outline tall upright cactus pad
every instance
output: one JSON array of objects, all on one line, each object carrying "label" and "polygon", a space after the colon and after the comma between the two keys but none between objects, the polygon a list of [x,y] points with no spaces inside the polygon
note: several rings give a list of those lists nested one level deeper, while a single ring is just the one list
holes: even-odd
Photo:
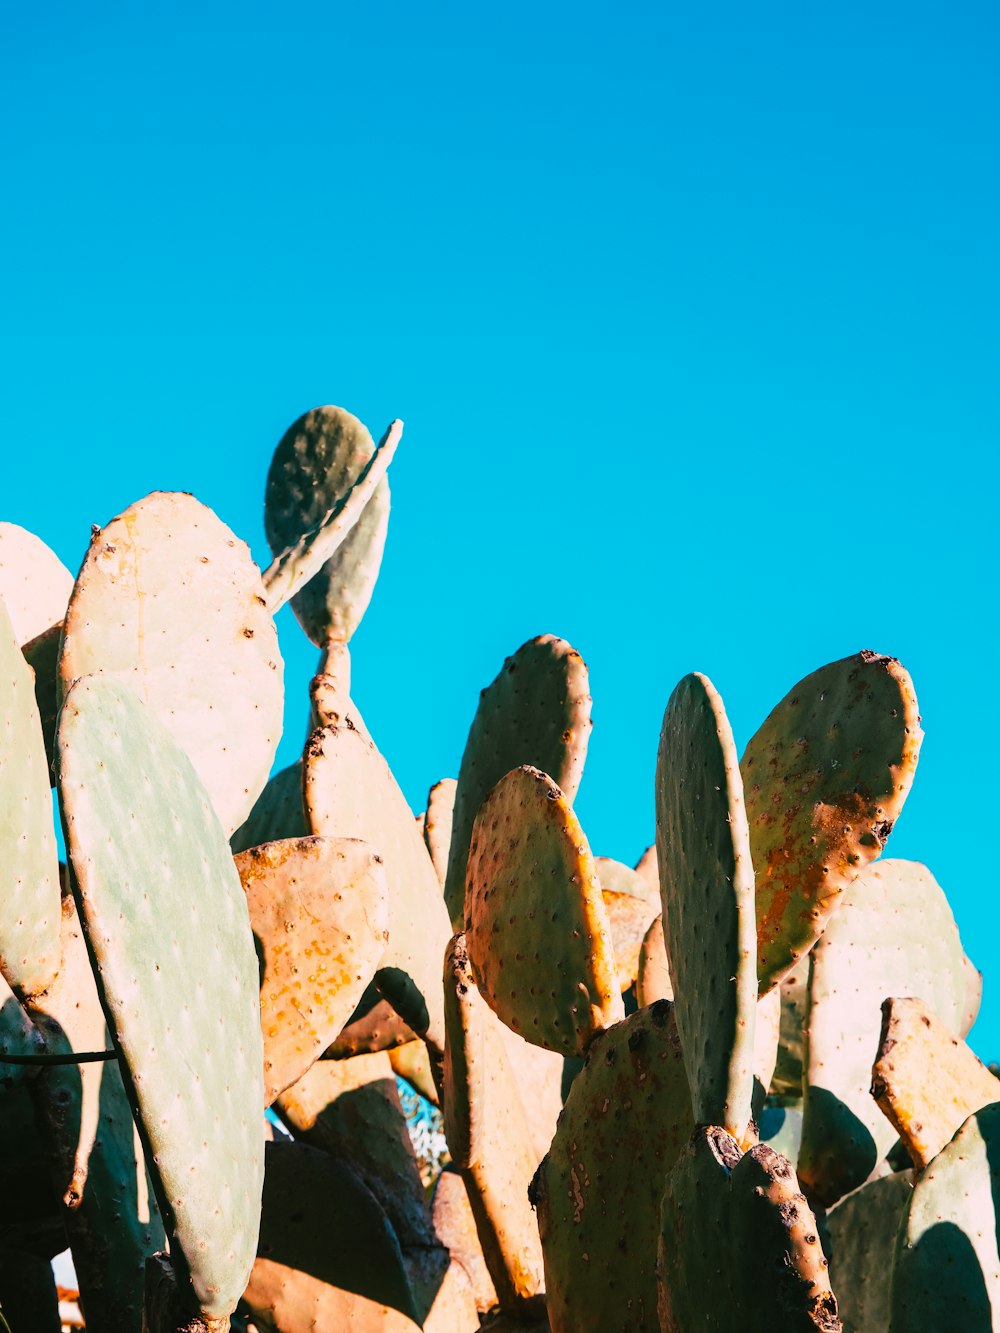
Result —
[{"label": "tall upright cactus pad", "polygon": [[416,1333],[417,1316],[397,1237],[378,1202],[348,1165],[307,1144],[286,1141],[267,1144],[259,1246],[243,1302],[261,1327],[288,1333],[301,1329],[330,1330],[359,1328],[371,1333]]},{"label": "tall upright cactus pad", "polygon": [[66,618],[60,664],[61,686],[64,696],[76,678],[99,672],[124,682],[143,700],[188,756],[209,793],[227,834],[232,833],[246,818],[265,785],[282,729],[283,700],[282,663],[275,627],[265,603],[260,575],[247,548],[212,511],[188,494],[155,492],[134,504],[94,535],[76,582]]},{"label": "tall upright cactus pad", "polygon": [[[296,543],[344,498],[372,457],[376,448],[368,429],[355,417],[339,407],[323,406],[305,413],[290,426],[275,449],[266,484],[264,521],[267,538],[276,557]],[[320,648],[330,639],[346,642],[352,637],[371,599],[380,566],[388,527],[390,500],[388,480],[382,479],[359,520],[328,562],[292,599],[292,609],[309,638]]]},{"label": "tall upright cactus pad", "polygon": [[440,882],[443,888],[446,881],[449,852],[451,842],[455,799],[457,784],[455,779],[448,778],[440,781],[431,788],[428,796],[423,828],[423,836]]},{"label": "tall upright cactus pad", "polygon": [[891,999],[884,1001],[882,1031],[878,1055],[872,1071],[872,1096],[898,1133],[916,1168],[925,1168],[950,1140],[969,1115],[1000,1099],[1000,1080],[981,1063],[969,1047],[919,998]]},{"label": "tall upright cactus pad", "polygon": [[749,743],[741,761],[752,854],[757,880],[758,975],[761,992],[774,987],[821,935],[842,894],[861,869],[880,854],[912,784],[922,737],[917,702],[909,675],[897,660],[867,650],[826,666],[801,680],[770,714]]},{"label": "tall upright cactus pad", "polygon": [[662,1196],[666,1175],[693,1131],[691,1100],[672,1006],[664,1000],[636,1013],[595,1038],[582,1069],[572,1086],[549,1153],[539,1168],[533,1187],[544,1257],[548,1315],[553,1333],[659,1333],[655,1268]]},{"label": "tall upright cactus pad", "polygon": [[407,803],[382,755],[346,712],[341,721],[313,732],[306,750],[304,792],[311,832],[321,836],[358,838],[368,843],[384,862],[389,892],[389,941],[378,976],[379,989],[416,1033],[424,1038],[439,1057],[443,1051],[444,1027],[441,963],[449,935],[447,916],[435,870]]},{"label": "tall upright cactus pad", "polygon": [[786,1159],[762,1143],[742,1154],[735,1140],[718,1127],[699,1128],[669,1174],[664,1197],[658,1263],[661,1333],[688,1333],[694,1329],[720,1333],[839,1333],[841,1326],[816,1221],[799,1188],[794,1169]]},{"label": "tall upright cactus pad", "polygon": [[676,1011],[697,1123],[720,1125],[742,1141],[750,1120],[757,994],[754,877],[736,748],[720,696],[706,677],[694,672],[679,683],[668,702],[661,731],[656,774],[657,852],[663,909],[663,927],[675,995]]},{"label": "tall upright cactus pad", "polygon": [[913,1171],[905,1170],[873,1179],[847,1197],[827,1215],[826,1225],[830,1248],[830,1278],[838,1299],[839,1311],[846,1333],[875,1333],[889,1328],[892,1275],[897,1234],[913,1191]]},{"label": "tall upright cactus pad", "polygon": [[498,1016],[524,1038],[568,1056],[582,1055],[595,1033],[624,1017],[608,917],[594,863],[585,836],[566,796],[548,775],[528,766],[510,771],[485,798],[476,820],[469,849],[466,900],[468,955],[482,993]]},{"label": "tall upright cactus pad", "polygon": [[890,859],[872,864],[853,882],[811,956],[803,1130],[798,1166],[799,1178],[826,1207],[863,1182],[895,1141],[895,1131],[871,1096],[871,1073],[879,1048],[884,998],[919,995],[927,1001],[954,1033],[959,1029],[965,996],[964,956],[952,914],[944,894],[926,867],[917,863]]},{"label": "tall upright cactus pad", "polygon": [[50,986],[59,968],[60,893],[57,854],[53,826],[49,776],[31,670],[25,661],[4,604],[0,598],[0,825],[0,973],[23,1002]]},{"label": "tall upright cactus pad", "polygon": [[73,586],[73,576],[47,545],[32,533],[12,523],[0,521],[0,596],[6,605],[15,637],[19,645],[23,646],[63,620]]},{"label": "tall upright cactus pad", "polygon": [[263,1064],[257,959],[243,890],[212,802],[185,753],[137,695],[110,676],[90,676],[74,683],[63,704],[58,737],[59,790],[74,890],[98,982],[101,1001],[116,1045],[176,1267],[190,1290],[194,1313],[221,1320],[231,1313],[245,1285],[255,1253],[263,1169]]},{"label": "tall upright cactus pad", "polygon": [[636,1001],[639,1009],[661,999],[674,1000],[674,995],[664,937],[662,915],[660,913],[651,923],[644,936],[640,952],[636,985]]},{"label": "tall upright cactus pad", "polygon": [[1000,1102],[972,1114],[916,1182],[898,1236],[892,1288],[890,1333],[942,1333],[943,1329],[974,1333],[1000,1330],[1000,1257],[997,1250],[1000,1215]]},{"label": "tall upright cactus pad", "polygon": [[465,1180],[485,1259],[502,1309],[524,1314],[538,1307],[543,1290],[542,1261],[538,1235],[528,1200],[528,1188],[536,1163],[529,1130],[497,1027],[497,1021],[478,991],[466,951],[466,940],[459,934],[449,944],[444,966],[447,1036],[444,1076],[444,1120],[446,1137],[453,1161]]},{"label": "tall upright cactus pad", "polygon": [[486,796],[505,774],[516,767],[530,765],[550,775],[572,805],[581,780],[591,728],[591,702],[588,673],[582,658],[567,642],[548,634],[530,640],[507,659],[495,680],[482,691],[462,757],[454,803],[454,818],[445,893],[454,931],[465,929],[466,865],[474,821]]},{"label": "tall upright cactus pad", "polygon": [[343,1029],[374,974],[388,941],[388,892],[384,866],[367,845],[356,840],[308,837],[268,843],[237,855],[236,864],[247,898],[251,923],[264,964],[260,991],[266,1106],[315,1062]]}]

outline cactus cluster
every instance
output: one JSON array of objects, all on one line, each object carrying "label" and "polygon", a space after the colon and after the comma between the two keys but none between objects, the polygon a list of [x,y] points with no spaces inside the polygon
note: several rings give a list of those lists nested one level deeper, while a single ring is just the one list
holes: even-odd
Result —
[{"label": "cactus cluster", "polygon": [[[701,673],[668,687],[654,780],[655,840],[631,867],[594,853],[573,807],[592,729],[588,672],[577,650],[548,634],[522,645],[481,693],[455,778],[433,774],[425,811],[415,816],[351,696],[349,642],[373,596],[389,520],[388,466],[403,429],[394,421],[379,445],[349,412],[324,406],[295,421],[276,448],[264,508],[273,561],[262,575],[242,541],[191,495],[153,493],[94,531],[76,579],[36,537],[0,523],[0,676],[5,744],[0,760],[0,1199],[0,1305],[11,1333],[58,1333],[62,1320],[49,1260],[70,1247],[89,1333],[315,1333],[326,1330],[676,1333],[1000,1330],[1000,1085],[965,1044],[982,992],[942,890],[926,866],[881,856],[913,781],[922,736],[913,683],[897,660],[865,650],[809,674],[768,714],[740,758],[721,696]],[[288,601],[319,655],[302,758],[272,775],[285,705],[274,613]],[[449,1161],[418,1162],[403,1101],[438,1108]],[[55,787],[67,858],[60,864],[49,789]]]}]

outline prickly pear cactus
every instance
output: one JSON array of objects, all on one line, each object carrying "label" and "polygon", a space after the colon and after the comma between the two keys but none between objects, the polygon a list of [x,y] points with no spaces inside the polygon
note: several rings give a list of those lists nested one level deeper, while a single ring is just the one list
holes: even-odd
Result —
[{"label": "prickly pear cactus", "polygon": [[481,991],[495,1013],[525,1039],[569,1056],[582,1055],[595,1033],[624,1017],[607,912],[588,843],[565,795],[547,775],[527,766],[509,772],[488,795],[477,816],[469,849],[466,902],[468,955]]},{"label": "prickly pear cactus", "polygon": [[244,892],[214,807],[185,753],[134,692],[106,674],[79,679],[69,690],[62,710],[58,738],[59,791],[74,891],[105,1010],[121,1064],[175,1266],[191,1297],[192,1313],[223,1320],[233,1311],[248,1279],[256,1247],[263,1169],[261,1118],[264,1096],[257,960]]},{"label": "prickly pear cactus", "polygon": [[679,683],[668,702],[661,732],[656,774],[657,848],[666,947],[674,989],[677,1018],[697,1123],[721,1125],[742,1142],[750,1122],[757,995],[754,877],[737,753],[721,699],[706,676],[691,674]]},{"label": "prickly pear cactus", "polygon": [[13,523],[0,522],[0,596],[6,605],[17,644],[23,646],[63,621],[73,585],[73,576],[46,544],[33,534]]},{"label": "prickly pear cactus", "polygon": [[917,702],[909,675],[897,660],[867,650],[824,667],[800,681],[774,709],[748,744],[741,762],[752,855],[757,877],[758,976],[762,994],[778,983],[820,936],[847,885],[881,852],[912,784],[922,737]]},{"label": "prickly pear cactus", "polygon": [[484,799],[499,780],[514,768],[530,765],[548,774],[572,804],[581,780],[591,728],[591,702],[588,673],[582,658],[566,641],[545,634],[526,643],[507,659],[495,680],[482,691],[461,762],[454,803],[453,825],[445,892],[453,930],[465,930],[466,865],[473,825]]},{"label": "prickly pear cactus", "polygon": [[913,1192],[913,1171],[907,1170],[873,1179],[841,1201],[827,1216],[826,1224],[830,1247],[830,1278],[838,1298],[839,1310],[846,1333],[866,1333],[870,1330],[885,1330],[889,1327],[892,1276],[897,1233]]}]

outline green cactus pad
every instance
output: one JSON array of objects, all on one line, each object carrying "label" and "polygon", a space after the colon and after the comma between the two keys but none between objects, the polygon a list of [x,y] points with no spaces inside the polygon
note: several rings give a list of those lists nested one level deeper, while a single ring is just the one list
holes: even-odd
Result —
[{"label": "green cactus pad", "polygon": [[574,1081],[549,1154],[540,1167],[533,1188],[544,1255],[548,1313],[553,1333],[659,1333],[655,1262],[660,1223],[660,1206],[666,1175],[693,1131],[691,1100],[672,1006],[665,1000],[637,1012],[594,1039],[582,1070]]},{"label": "green cactus pad", "polygon": [[892,1287],[890,1333],[942,1333],[945,1329],[973,1333],[1000,1328],[1000,1266],[997,1237],[1000,1230],[1000,1102],[972,1114],[914,1185],[907,1213],[899,1229]]},{"label": "green cactus pad", "polygon": [[31,671],[24,659],[4,604],[0,599],[0,814],[0,971],[17,996],[25,1003],[52,983],[59,966],[60,895],[58,861],[53,825],[49,774]]},{"label": "green cactus pad", "polygon": [[983,975],[967,955],[963,964],[966,978],[965,999],[959,1032],[960,1036],[964,1039],[968,1035],[975,1023],[979,1013],[982,999],[983,987]]},{"label": "green cactus pad", "polygon": [[344,713],[341,722],[313,732],[305,755],[305,799],[311,831],[321,836],[357,838],[367,842],[384,863],[389,891],[389,941],[378,976],[380,991],[416,1033],[425,1038],[437,1057],[443,1052],[444,1028],[441,962],[450,933],[437,875],[411,812],[385,760],[370,739],[354,723],[350,712]]},{"label": "green cactus pad", "polygon": [[663,719],[656,772],[657,852],[663,908],[663,927],[696,1123],[720,1125],[742,1141],[750,1120],[757,994],[754,877],[739,768],[731,730],[720,698],[708,678],[696,673],[683,678],[670,697]]},{"label": "green cactus pad", "polygon": [[816,1221],[800,1190],[792,1163],[762,1143],[742,1155],[736,1141],[718,1127],[699,1128],[669,1174],[664,1195],[658,1265],[661,1333],[689,1333],[694,1329],[716,1333],[838,1333],[841,1328]]},{"label": "green cactus pad", "polygon": [[[39,1070],[30,1087],[39,1132],[47,1147],[51,1177],[63,1204],[63,1218],[89,1323],[95,1330],[110,1329],[138,1333],[141,1327],[144,1264],[163,1244],[164,1234],[156,1203],[152,1196],[119,1064],[108,1062],[50,1066]],[[84,938],[71,898],[66,900],[61,930],[61,965],[58,979],[30,1008],[35,1027],[50,1054],[104,1050],[111,1044]]]},{"label": "green cactus pad", "polygon": [[757,888],[758,974],[761,994],[775,986],[822,933],[844,890],[861,870],[880,854],[912,784],[922,737],[916,697],[907,671],[894,659],[865,651],[824,667],[800,681],[770,714],[748,745],[741,762]]},{"label": "green cactus pad", "polygon": [[906,1170],[872,1180],[845,1198],[827,1217],[826,1225],[830,1248],[830,1279],[837,1296],[845,1333],[876,1333],[889,1328],[891,1286],[897,1233],[913,1192],[913,1172]]},{"label": "green cactus pad", "polygon": [[283,668],[274,623],[267,609],[259,572],[247,548],[212,511],[188,494],[155,492],[130,507],[101,530],[96,528],[67,611],[60,664],[60,682],[64,696],[76,678],[99,672],[124,682],[144,701],[188,756],[211,797],[227,835],[242,824],[265,786],[282,728]]},{"label": "green cactus pad", "polygon": [[452,832],[455,797],[457,786],[456,779],[442,779],[432,787],[428,795],[423,827],[423,836],[440,882],[443,888],[446,880],[447,868]]},{"label": "green cactus pad", "polygon": [[588,843],[566,797],[546,774],[524,766],[507,774],[489,793],[477,816],[469,849],[466,903],[468,953],[481,991],[497,1015],[524,1038],[567,1056],[582,1055],[595,1033],[624,1017],[607,912]]},{"label": "green cactus pad", "polygon": [[302,761],[297,761],[271,777],[255,803],[245,822],[231,836],[231,849],[236,854],[268,842],[307,836],[310,832],[305,812],[302,791]]},{"label": "green cactus pad", "polygon": [[65,697],[58,734],[59,789],[74,889],[98,979],[101,1001],[116,1045],[174,1260],[205,1316],[222,1319],[233,1310],[246,1282],[255,1251],[263,1167],[263,1058],[256,954],[243,890],[212,802],[186,755],[140,698],[111,676],[91,676],[77,681]]},{"label": "green cactus pad", "polygon": [[537,1163],[528,1126],[494,1016],[479,993],[466,952],[465,938],[458,934],[449,945],[445,962],[445,1007],[448,1036],[444,1070],[444,1125],[451,1158],[465,1180],[486,1262],[503,1310],[526,1313],[537,1307],[543,1290],[542,1259],[538,1234],[528,1201],[528,1187]]},{"label": "green cactus pad", "polygon": [[879,1050],[884,998],[921,996],[954,1033],[959,1029],[965,998],[964,957],[955,923],[945,895],[925,866],[904,860],[882,860],[868,867],[851,885],[811,957],[803,1132],[798,1168],[800,1178],[814,1197],[828,1207],[845,1194],[861,1185],[893,1144],[897,1133],[870,1095],[872,1068]]},{"label": "green cactus pad", "polygon": [[805,1045],[804,1026],[808,1002],[808,990],[810,959],[806,954],[779,983],[780,1003],[779,1042],[776,1064],[769,1092],[772,1096],[783,1101],[800,1102],[803,1094],[803,1066],[805,1058]]},{"label": "green cactus pad", "polygon": [[582,776],[591,727],[591,702],[587,669],[580,655],[564,640],[546,634],[529,641],[508,658],[495,680],[482,692],[462,758],[455,797],[453,829],[446,882],[445,896],[454,931],[465,929],[466,866],[474,821],[487,794],[512,769],[529,764],[550,775],[572,805]]},{"label": "green cactus pad", "polygon": [[4,601],[18,645],[22,646],[62,622],[73,587],[73,576],[46,544],[33,534],[11,522],[0,522],[0,597]]},{"label": "green cactus pad", "polygon": [[236,866],[246,893],[251,922],[263,965],[260,993],[266,1106],[300,1077],[316,1061],[344,1028],[375,972],[388,940],[388,889],[383,865],[367,845],[355,840],[308,837],[268,843],[236,856]]},{"label": "green cactus pad", "polygon": [[1000,1081],[920,998],[888,998],[882,1005],[882,1028],[879,1049],[872,1073],[871,1091],[882,1112],[894,1126],[916,1169],[926,1168],[972,1113],[1000,1099]]},{"label": "green cactus pad", "polygon": [[[375,444],[363,423],[339,407],[324,406],[306,413],[291,425],[277,446],[267,478],[264,521],[267,538],[276,557],[295,544],[345,496],[375,452]],[[292,599],[292,609],[308,637],[320,648],[331,639],[347,642],[356,629],[370,601],[378,575],[387,532],[390,502],[388,479],[382,479],[359,520],[331,559]]]},{"label": "green cactus pad", "polygon": [[332,1330],[354,1328],[391,1333],[415,1331],[417,1315],[398,1240],[384,1212],[362,1181],[346,1164],[317,1149],[298,1142],[267,1143],[259,1248],[243,1301],[253,1318],[265,1328],[291,1332],[300,1329]]}]

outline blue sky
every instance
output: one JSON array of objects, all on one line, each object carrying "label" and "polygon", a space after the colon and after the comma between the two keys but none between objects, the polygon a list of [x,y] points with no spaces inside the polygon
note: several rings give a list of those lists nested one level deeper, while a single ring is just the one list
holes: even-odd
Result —
[{"label": "blue sky", "polygon": [[[261,516],[265,470],[280,433],[304,409],[331,401],[358,413],[377,436],[396,414],[408,424],[392,473],[393,512],[382,580],[354,646],[355,697],[416,810],[432,782],[456,771],[478,692],[520,642],[541,631],[567,636],[591,665],[595,730],[577,807],[595,851],[632,861],[653,837],[652,778],[662,709],[679,676],[701,669],[722,692],[740,745],[797,678],[863,646],[899,656],[914,676],[927,736],[914,790],[889,850],[928,862],[952,899],[968,950],[987,976],[984,1009],[972,1041],[985,1058],[1000,1056],[1000,992],[987,831],[997,823],[987,714],[997,655],[996,538],[1000,185],[996,10],[986,5],[646,5],[261,5],[24,5],[5,14],[0,56],[3,170],[0,417],[7,482],[1,516],[36,530],[75,568],[91,529],[152,488],[193,490],[267,559]],[[285,760],[302,740],[313,653],[286,612],[280,617],[289,688]]]}]

